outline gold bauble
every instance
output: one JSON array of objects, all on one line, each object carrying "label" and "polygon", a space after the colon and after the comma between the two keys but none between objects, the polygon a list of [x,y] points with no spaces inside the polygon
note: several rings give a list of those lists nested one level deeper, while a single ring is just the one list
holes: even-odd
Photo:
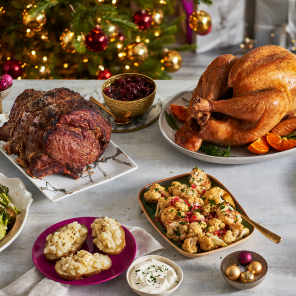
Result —
[{"label": "gold bauble", "polygon": [[45,25],[46,21],[46,16],[44,12],[44,11],[33,16],[30,16],[30,12],[32,8],[33,7],[29,5],[26,7],[28,8],[23,11],[23,16],[22,21],[24,25],[27,28],[31,30],[36,32],[41,31],[42,27]]},{"label": "gold bauble", "polygon": [[155,25],[160,25],[162,22],[164,18],[164,15],[162,10],[160,9],[154,9],[152,13],[152,25],[157,24]]},{"label": "gold bauble", "polygon": [[189,25],[192,30],[197,34],[203,34],[210,30],[211,25],[211,16],[206,12],[201,10],[192,13],[189,18]]},{"label": "gold bauble", "polygon": [[238,280],[241,274],[241,273],[240,269],[236,266],[234,265],[232,265],[228,267],[225,272],[226,276],[231,280],[235,281]]},{"label": "gold bauble", "polygon": [[257,261],[253,261],[249,264],[248,269],[248,271],[252,272],[255,276],[257,276],[261,274],[262,272],[262,268],[263,270],[261,263]]},{"label": "gold bauble", "polygon": [[62,34],[60,37],[60,40],[62,48],[68,52],[73,53],[75,53],[76,49],[75,48],[75,43],[76,41],[80,43],[82,46],[84,43],[83,36],[81,35],[75,36],[75,33],[69,29],[66,29]]},{"label": "gold bauble", "polygon": [[136,42],[127,45],[127,58],[135,63],[140,63],[144,61],[148,58],[149,55],[147,46],[142,42]]},{"label": "gold bauble", "polygon": [[246,271],[242,273],[240,277],[240,279],[241,281],[246,283],[249,282],[253,282],[255,279],[255,275],[250,271]]},{"label": "gold bauble", "polygon": [[178,51],[172,50],[170,50],[166,49],[161,60],[161,64],[162,62],[166,71],[173,72],[178,71],[182,64],[182,58]]}]

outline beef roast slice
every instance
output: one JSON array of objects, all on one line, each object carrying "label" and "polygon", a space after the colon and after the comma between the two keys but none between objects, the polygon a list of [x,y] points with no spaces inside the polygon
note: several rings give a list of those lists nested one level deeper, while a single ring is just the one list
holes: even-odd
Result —
[{"label": "beef roast slice", "polygon": [[19,156],[17,162],[24,167],[27,167],[27,173],[36,178],[41,178],[54,173],[66,173],[78,179],[81,175],[84,167],[99,159],[108,145],[111,135],[111,126],[109,121],[105,119],[93,104],[83,99],[81,95],[65,88],[58,88],[47,92],[31,90],[26,90],[20,95],[16,99],[10,114],[9,121],[0,128],[0,140],[8,142],[4,147],[9,154],[15,154]]}]

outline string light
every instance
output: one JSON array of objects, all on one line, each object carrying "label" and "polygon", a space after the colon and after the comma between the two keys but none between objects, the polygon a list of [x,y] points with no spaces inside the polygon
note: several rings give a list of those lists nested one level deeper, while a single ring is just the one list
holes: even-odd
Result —
[{"label": "string light", "polygon": [[160,31],[155,31],[154,34],[155,36],[159,36],[160,35]]},{"label": "string light", "polygon": [[165,68],[163,67],[161,67],[161,70],[165,70]]},{"label": "string light", "polygon": [[138,66],[140,65],[136,62],[135,61],[134,66]]},{"label": "string light", "polygon": [[21,80],[21,79],[20,75],[17,79],[17,80]]},{"label": "string light", "polygon": [[35,69],[38,69],[38,65],[37,66],[36,64]]},{"label": "string light", "polygon": [[149,41],[151,40],[147,39],[146,38],[145,43],[149,43]]},{"label": "string light", "polygon": [[88,61],[87,57],[86,59],[83,59],[84,64],[85,63],[89,62]]},{"label": "string light", "polygon": [[103,70],[105,69],[103,65],[99,65],[98,67],[101,71],[105,71]]},{"label": "string light", "polygon": [[47,61],[47,57],[45,55],[43,58],[43,61]]},{"label": "string light", "polygon": [[271,37],[274,37],[275,36],[274,33],[271,33]]},{"label": "string light", "polygon": [[33,55],[37,54],[36,53],[34,50],[30,53]]},{"label": "string light", "polygon": [[42,74],[45,70],[45,66],[41,66],[40,70],[39,70]]},{"label": "string light", "polygon": [[127,65],[124,67],[128,70],[130,67]]},{"label": "string light", "polygon": [[140,42],[141,41],[140,36],[137,36],[136,38],[136,42]]},{"label": "string light", "polygon": [[7,57],[7,60],[10,60],[10,57]]},{"label": "string light", "polygon": [[64,68],[68,68],[68,64],[66,62],[63,66]]}]

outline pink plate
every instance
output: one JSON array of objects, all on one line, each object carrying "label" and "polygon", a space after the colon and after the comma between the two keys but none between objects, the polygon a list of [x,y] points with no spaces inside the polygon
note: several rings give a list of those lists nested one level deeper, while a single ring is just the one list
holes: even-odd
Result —
[{"label": "pink plate", "polygon": [[113,279],[114,278],[126,270],[132,263],[135,257],[137,249],[136,241],[130,231],[123,227],[125,232],[126,246],[120,254],[116,255],[111,255],[109,256],[112,262],[111,268],[94,276],[74,281],[67,281],[58,275],[55,270],[55,263],[47,260],[43,252],[46,244],[46,237],[50,234],[54,232],[59,228],[75,221],[88,227],[88,237],[81,250],[85,250],[91,253],[101,253],[97,247],[95,246],[93,242],[91,225],[97,217],[80,217],[66,220],[53,225],[47,229],[38,237],[33,246],[32,252],[32,256],[34,263],[39,270],[42,273],[49,278],[57,282],[73,285],[89,285],[96,284]]}]

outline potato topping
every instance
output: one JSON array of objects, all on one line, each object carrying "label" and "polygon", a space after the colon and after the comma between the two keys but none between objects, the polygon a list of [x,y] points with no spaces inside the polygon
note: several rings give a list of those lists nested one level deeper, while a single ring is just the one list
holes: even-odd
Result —
[{"label": "potato topping", "polygon": [[92,254],[84,250],[82,250],[77,252],[77,254],[73,255],[73,254],[68,257],[64,258],[63,257],[60,261],[62,265],[62,270],[66,273],[74,275],[77,274],[83,274],[88,272],[92,272],[93,270],[102,269],[103,269],[110,265],[110,258],[106,255],[96,253],[92,255]]},{"label": "potato topping", "polygon": [[81,238],[87,231],[76,221],[72,223],[67,225],[58,231],[54,233],[47,236],[46,240],[48,243],[47,247],[44,249],[44,253],[49,254],[49,253],[54,254],[58,255],[56,256],[61,256],[69,251],[73,246],[75,244],[80,242],[82,238]]},{"label": "potato topping", "polygon": [[92,235],[95,239],[93,241],[100,250],[104,250],[104,247],[113,248],[121,244],[122,240],[121,234],[120,227],[114,219],[107,217],[103,217],[105,218],[96,219],[93,224],[91,224],[92,231]]}]

